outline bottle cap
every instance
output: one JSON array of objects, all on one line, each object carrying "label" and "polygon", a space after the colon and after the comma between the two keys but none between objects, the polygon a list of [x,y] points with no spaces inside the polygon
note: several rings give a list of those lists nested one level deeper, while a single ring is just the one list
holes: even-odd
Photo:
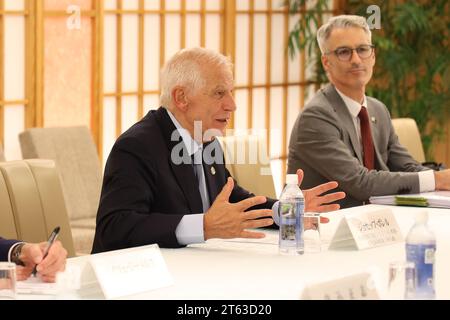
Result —
[{"label": "bottle cap", "polygon": [[298,178],[297,174],[287,174],[286,177],[286,184],[298,184]]},{"label": "bottle cap", "polygon": [[416,223],[424,224],[427,223],[428,219],[428,211],[424,210],[417,213],[415,219],[416,219]]}]

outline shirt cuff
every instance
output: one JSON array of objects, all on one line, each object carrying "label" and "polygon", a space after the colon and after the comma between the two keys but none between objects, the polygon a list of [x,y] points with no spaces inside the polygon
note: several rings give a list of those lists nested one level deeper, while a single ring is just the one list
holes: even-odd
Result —
[{"label": "shirt cuff", "polygon": [[9,251],[8,252],[8,262],[12,262],[11,257],[11,253],[12,253],[14,248],[19,245],[25,242],[18,242],[16,243],[10,247]]},{"label": "shirt cuff", "polygon": [[419,172],[418,171],[420,190],[420,192],[425,192],[434,191],[435,189],[435,180],[434,171],[432,170],[428,170]]},{"label": "shirt cuff", "polygon": [[279,201],[277,201],[273,204],[272,209],[272,216],[275,223],[275,224],[279,226]]},{"label": "shirt cuff", "polygon": [[204,239],[204,235],[203,224],[204,214],[192,214],[188,215],[184,215],[177,227],[175,231],[178,243],[181,245],[186,245],[196,243],[201,243],[205,242]]}]

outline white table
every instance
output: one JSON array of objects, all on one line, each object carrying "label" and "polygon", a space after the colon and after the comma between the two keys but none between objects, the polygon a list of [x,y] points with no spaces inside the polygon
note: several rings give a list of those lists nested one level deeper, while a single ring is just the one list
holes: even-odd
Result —
[{"label": "white table", "polygon": [[[298,299],[305,285],[369,270],[373,272],[382,291],[387,286],[388,262],[405,259],[404,242],[360,251],[354,250],[327,250],[320,253],[305,254],[301,256],[286,256],[278,254],[278,231],[267,231],[267,237],[258,241],[241,239],[227,240],[210,240],[203,244],[192,245],[181,249],[160,249],[168,267],[175,281],[175,285],[124,298],[138,299]],[[429,224],[435,233],[437,240],[436,265],[436,290],[438,299],[450,299],[450,235],[450,209],[427,209],[430,214]],[[83,278],[84,285],[77,295],[77,298],[90,299],[104,299],[99,287],[95,282],[94,274],[88,263],[89,256],[68,259],[68,266],[78,266],[84,269]],[[371,205],[363,207],[364,210],[389,207],[393,211],[404,237],[414,222],[414,215],[422,208]],[[323,214],[331,218],[330,223],[321,226],[324,239],[330,239],[344,214],[362,210],[362,206]]]}]

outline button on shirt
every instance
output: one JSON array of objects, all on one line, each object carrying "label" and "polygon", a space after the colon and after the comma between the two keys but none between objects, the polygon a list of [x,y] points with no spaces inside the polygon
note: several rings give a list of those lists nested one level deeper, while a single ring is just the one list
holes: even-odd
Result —
[{"label": "button on shirt", "polygon": [[[360,111],[362,106],[367,107],[367,99],[365,95],[362,103],[354,100],[348,97],[342,93],[336,88],[336,90],[340,96],[343,100],[349,111],[352,116],[352,118],[360,144],[361,150],[363,150],[360,121],[358,115]],[[435,183],[434,172],[431,170],[424,171],[418,172],[420,189],[420,192],[434,191],[435,187]]]}]

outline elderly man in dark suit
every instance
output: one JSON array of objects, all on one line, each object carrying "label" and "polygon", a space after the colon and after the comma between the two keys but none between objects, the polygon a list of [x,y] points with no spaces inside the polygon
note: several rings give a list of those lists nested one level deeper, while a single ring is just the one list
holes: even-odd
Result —
[{"label": "elderly man in dark suit", "polygon": [[[161,101],[164,107],[151,111],[141,120],[120,136],[113,147],[106,165],[92,253],[156,243],[163,247],[180,247],[193,243],[199,243],[211,238],[264,238],[264,233],[247,230],[253,228],[266,227],[273,224],[271,209],[275,201],[261,196],[255,196],[237,185],[225,168],[221,146],[214,137],[223,134],[232,114],[236,108],[232,93],[233,89],[232,66],[228,58],[213,51],[201,48],[182,50],[169,60],[161,74]],[[320,194],[337,187],[336,183],[332,182],[310,190],[305,190],[306,209],[317,211],[336,210],[339,206],[325,204],[344,197],[343,193],[335,193],[324,196]],[[303,173],[299,170],[299,181]]]},{"label": "elderly man in dark suit", "polygon": [[375,50],[371,40],[371,32],[364,17],[343,15],[332,18],[318,30],[317,37],[322,56],[322,63],[331,83],[317,92],[298,117],[291,134],[289,147],[288,172],[293,174],[299,167],[305,171],[304,187],[308,187],[333,180],[337,181],[341,189],[348,195],[340,201],[341,207],[349,207],[363,204],[372,196],[407,193],[416,193],[441,189],[450,189],[450,170],[434,172],[422,166],[412,158],[405,148],[400,144],[392,126],[389,112],[383,103],[365,95],[365,86],[370,81],[375,61]]},{"label": "elderly man in dark suit", "polygon": [[42,242],[38,244],[22,242],[17,240],[9,240],[0,238],[0,261],[10,261],[17,264],[17,280],[24,280],[30,276],[33,269],[37,264],[37,274],[44,282],[55,282],[57,272],[64,271],[66,262],[67,252],[63,247],[60,241],[54,242],[49,251],[47,256],[44,259],[43,255],[47,246],[47,242]]}]

